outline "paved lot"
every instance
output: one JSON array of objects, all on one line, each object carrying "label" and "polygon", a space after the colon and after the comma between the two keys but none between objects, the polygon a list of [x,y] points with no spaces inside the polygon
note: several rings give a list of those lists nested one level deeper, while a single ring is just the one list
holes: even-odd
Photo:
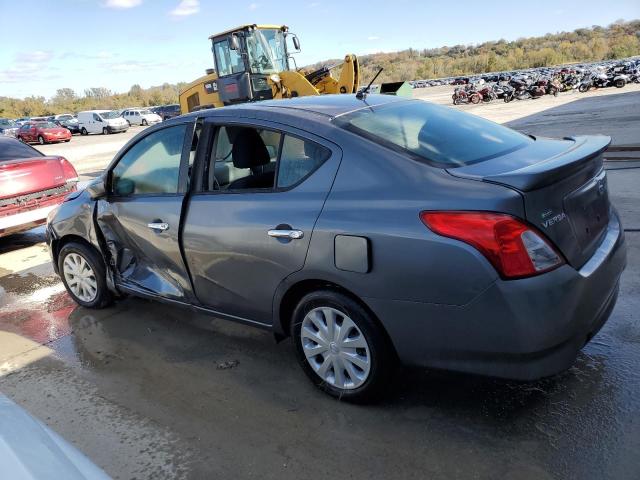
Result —
[{"label": "paved lot", "polygon": [[[382,405],[362,407],[339,403],[315,391],[297,367],[290,342],[276,344],[268,333],[142,300],[128,299],[100,312],[76,308],[51,270],[40,230],[0,240],[0,390],[70,440],[112,476],[124,479],[193,478],[270,478],[493,479],[640,479],[640,231],[640,168],[608,172],[613,201],[620,208],[628,233],[629,265],[622,282],[621,297],[607,325],[581,353],[575,366],[559,376],[534,383],[524,384],[428,371],[410,371],[400,374],[391,387],[395,392]],[[618,144],[640,143],[640,95],[632,89],[607,93],[608,108],[603,93],[570,101],[561,96],[544,110],[540,100],[499,106],[532,109],[525,115],[508,114],[492,105],[469,108],[476,114],[494,112],[528,133],[562,135],[597,132],[613,135]],[[67,144],[45,148],[94,151],[84,136]],[[124,136],[95,137],[105,151]],[[63,153],[79,165],[84,162],[82,154]],[[97,155],[88,173],[100,168]]]}]

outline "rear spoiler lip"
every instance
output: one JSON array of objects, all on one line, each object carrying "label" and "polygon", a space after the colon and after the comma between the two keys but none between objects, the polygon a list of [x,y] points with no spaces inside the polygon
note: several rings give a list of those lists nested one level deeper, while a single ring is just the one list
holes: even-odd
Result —
[{"label": "rear spoiler lip", "polygon": [[[603,135],[590,135],[588,136],[580,136],[564,137],[564,140],[574,141],[574,145],[563,152],[534,164],[510,171],[491,175],[481,175],[464,172],[464,168],[460,169],[447,170],[451,175],[493,183],[502,184],[525,192],[541,188],[553,183],[559,178],[563,178],[581,170],[590,162],[604,152],[611,143],[611,137]],[[601,157],[595,166],[598,172],[602,167]]]}]

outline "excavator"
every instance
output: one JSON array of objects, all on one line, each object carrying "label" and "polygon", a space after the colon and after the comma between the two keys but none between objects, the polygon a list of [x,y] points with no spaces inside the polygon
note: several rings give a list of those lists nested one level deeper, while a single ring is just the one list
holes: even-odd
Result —
[{"label": "excavator", "polygon": [[[298,37],[289,31],[287,26],[250,24],[210,36],[215,65],[215,69],[208,69],[205,75],[188,84],[178,95],[182,114],[207,108],[214,108],[241,103],[270,99],[282,99],[323,94],[356,93],[359,87],[360,76],[358,60],[354,54],[346,55],[343,63],[308,72],[297,68],[292,53],[300,53],[300,43]],[[396,87],[388,83],[386,90],[390,94]]]}]

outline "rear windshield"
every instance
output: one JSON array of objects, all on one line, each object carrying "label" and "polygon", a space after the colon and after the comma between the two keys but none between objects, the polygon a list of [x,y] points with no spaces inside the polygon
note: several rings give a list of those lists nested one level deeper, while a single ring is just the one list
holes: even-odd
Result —
[{"label": "rear windshield", "polygon": [[43,154],[37,150],[15,139],[7,139],[5,140],[0,140],[0,162],[25,158],[31,158],[43,156]]},{"label": "rear windshield", "polygon": [[522,148],[534,140],[515,131],[484,119],[447,107],[420,101],[406,101],[366,108],[338,117],[333,121],[339,126],[371,140],[379,144],[406,154],[417,160],[442,168],[452,168],[485,161]]},{"label": "rear windshield", "polygon": [[38,128],[45,129],[59,128],[57,127],[59,126],[52,122],[39,122],[36,124]]}]

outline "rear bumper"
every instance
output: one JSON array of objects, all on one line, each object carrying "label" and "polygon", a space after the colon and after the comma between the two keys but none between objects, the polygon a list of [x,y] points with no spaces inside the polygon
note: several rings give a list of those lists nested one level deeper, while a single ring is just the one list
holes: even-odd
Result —
[{"label": "rear bumper", "polygon": [[63,201],[61,197],[59,202],[48,206],[11,215],[0,218],[0,237],[6,236],[28,230],[43,224],[46,223],[47,215]]},{"label": "rear bumper", "polygon": [[443,305],[367,298],[365,300],[384,325],[403,363],[521,380],[532,380],[561,372],[573,364],[579,351],[604,325],[615,305],[618,295],[620,277],[626,265],[626,249],[623,232],[618,217],[613,213],[606,237],[591,259],[579,271],[567,265],[534,278],[509,281],[498,280],[472,301],[462,306]]}]

